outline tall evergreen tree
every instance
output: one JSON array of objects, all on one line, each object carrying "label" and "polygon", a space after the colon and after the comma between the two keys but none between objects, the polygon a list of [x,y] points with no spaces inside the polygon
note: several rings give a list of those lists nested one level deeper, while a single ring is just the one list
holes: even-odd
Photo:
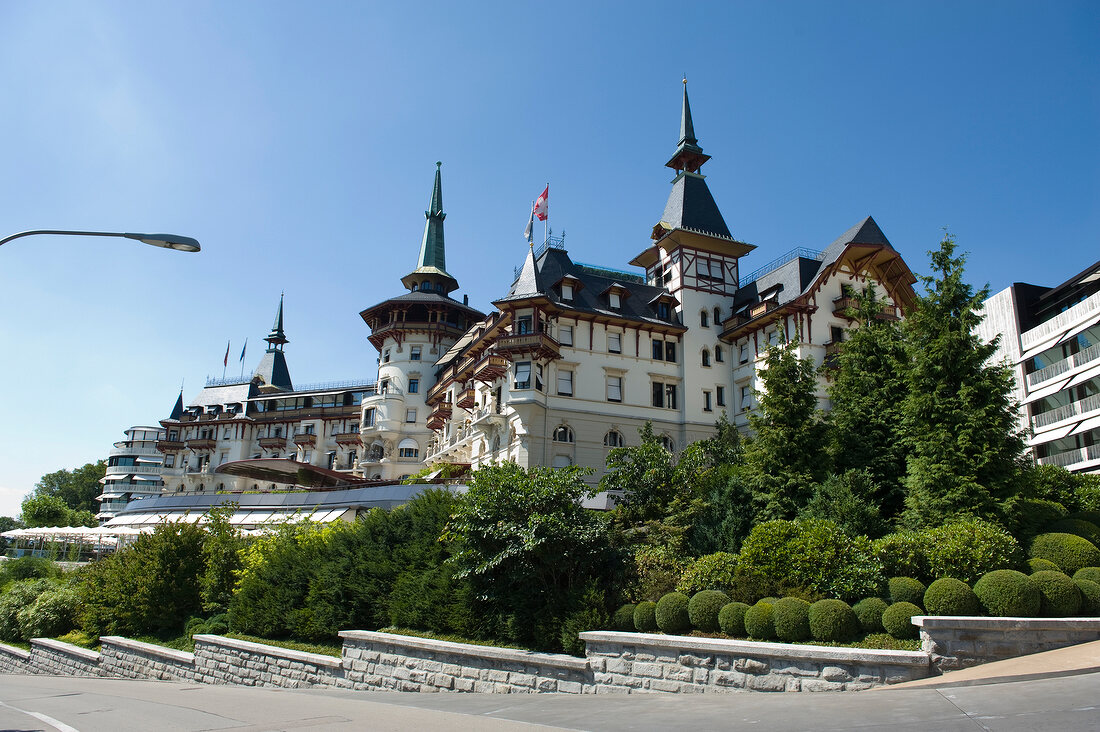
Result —
[{"label": "tall evergreen tree", "polygon": [[955,514],[968,513],[980,516],[996,516],[999,502],[1012,494],[1024,443],[1017,421],[1017,406],[1012,400],[1013,378],[1007,365],[989,362],[998,344],[982,342],[973,330],[981,321],[982,302],[988,297],[988,287],[976,292],[963,278],[965,256],[955,256],[955,238],[947,234],[937,250],[930,252],[932,276],[922,277],[927,293],[919,297],[916,309],[903,325],[910,361],[908,372],[909,392],[903,404],[903,421],[908,452],[904,522],[914,527],[938,525]]},{"label": "tall evergreen tree", "polygon": [[826,365],[832,375],[828,389],[832,405],[828,418],[831,429],[830,450],[836,472],[842,474],[850,470],[864,471],[871,484],[871,499],[882,519],[889,521],[901,513],[904,505],[903,479],[906,471],[906,452],[902,438],[902,404],[908,393],[906,369],[907,356],[899,324],[881,317],[884,301],[879,298],[872,284],[855,296],[856,306],[848,314],[857,324],[834,362]]},{"label": "tall evergreen tree", "polygon": [[829,460],[826,448],[826,431],[816,395],[817,383],[812,360],[798,358],[793,341],[768,348],[761,376],[765,388],[758,394],[759,410],[749,417],[753,434],[744,447],[744,477],[752,492],[757,521],[794,518],[810,499],[816,484],[823,480],[829,471]]}]

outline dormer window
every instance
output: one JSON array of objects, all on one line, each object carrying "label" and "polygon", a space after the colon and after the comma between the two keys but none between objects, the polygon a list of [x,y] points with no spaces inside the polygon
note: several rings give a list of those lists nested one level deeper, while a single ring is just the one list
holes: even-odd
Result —
[{"label": "dormer window", "polygon": [[621,298],[620,294],[616,292],[611,292],[608,297],[609,301],[609,307],[612,309],[621,309]]},{"label": "dormer window", "polygon": [[671,320],[671,308],[669,302],[659,302],[656,307],[657,317],[663,320]]},{"label": "dormer window", "polygon": [[574,297],[574,289],[572,284],[566,283],[561,284],[561,299],[564,301],[572,301]]}]

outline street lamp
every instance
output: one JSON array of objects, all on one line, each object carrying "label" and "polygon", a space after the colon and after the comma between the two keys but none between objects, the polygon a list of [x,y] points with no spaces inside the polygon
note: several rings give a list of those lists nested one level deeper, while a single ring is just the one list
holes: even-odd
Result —
[{"label": "street lamp", "polygon": [[154,246],[186,252],[199,252],[201,248],[199,242],[193,238],[179,235],[166,234],[125,233],[63,230],[31,230],[10,235],[0,240],[1,245],[18,238],[34,235],[65,235],[88,236],[118,237],[136,240]]}]

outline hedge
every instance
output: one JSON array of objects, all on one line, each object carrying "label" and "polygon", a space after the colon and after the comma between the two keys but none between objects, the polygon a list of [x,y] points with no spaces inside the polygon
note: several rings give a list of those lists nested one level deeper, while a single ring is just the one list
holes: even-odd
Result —
[{"label": "hedge", "polygon": [[888,582],[888,592],[892,603],[907,602],[921,607],[926,588],[925,585],[918,580],[911,577],[893,577]]},{"label": "hedge", "polygon": [[774,612],[772,603],[760,601],[747,609],[744,616],[744,623],[746,632],[750,637],[763,640],[775,639],[776,635],[773,617]]},{"label": "hedge", "polygon": [[745,619],[746,612],[750,607],[747,603],[734,601],[724,606],[719,613],[719,626],[722,632],[729,636],[738,637],[746,636]]},{"label": "hedge", "polygon": [[1041,609],[1041,597],[1038,587],[1027,575],[1014,570],[1003,569],[990,572],[979,579],[973,589],[986,613],[992,616],[1021,617],[1036,617]]},{"label": "hedge", "polygon": [[684,593],[672,592],[661,597],[656,606],[655,617],[657,626],[662,632],[670,634],[681,634],[691,629],[691,623],[688,611],[690,600]]},{"label": "hedge", "polygon": [[969,585],[959,580],[952,578],[941,578],[930,584],[924,595],[923,605],[928,615],[969,616],[976,615],[980,610],[981,605],[976,595]]},{"label": "hedge", "polygon": [[1081,592],[1071,577],[1063,573],[1054,571],[1041,571],[1031,575],[1030,579],[1038,587],[1041,598],[1040,614],[1045,617],[1068,617],[1076,615],[1080,610],[1082,602]]},{"label": "hedge", "polygon": [[682,575],[676,586],[676,590],[684,594],[691,596],[698,592],[705,590],[717,590],[728,594],[737,586],[736,573],[739,555],[725,552],[719,552],[698,557]]},{"label": "hedge", "polygon": [[658,630],[655,614],[656,607],[656,603],[652,601],[644,601],[637,604],[633,615],[635,629],[640,632],[648,633],[652,633]]},{"label": "hedge", "polygon": [[888,606],[887,602],[877,597],[871,597],[862,600],[852,607],[861,627],[865,633],[883,633],[882,614]]},{"label": "hedge", "polygon": [[1100,566],[1100,549],[1084,538],[1072,534],[1062,533],[1046,533],[1036,536],[1032,543],[1030,557],[1046,559],[1055,563],[1067,574],[1072,575],[1083,567]]}]

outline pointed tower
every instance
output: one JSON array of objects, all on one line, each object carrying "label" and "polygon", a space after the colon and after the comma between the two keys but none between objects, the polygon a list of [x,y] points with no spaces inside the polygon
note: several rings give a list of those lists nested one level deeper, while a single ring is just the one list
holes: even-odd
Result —
[{"label": "pointed tower", "polygon": [[260,378],[264,382],[260,389],[277,390],[292,390],[293,386],[282,347],[289,342],[285,335],[284,326],[283,295],[281,294],[277,312],[270,334],[264,339],[269,345],[253,375]]},{"label": "pointed tower", "polygon": [[179,421],[183,413],[183,409],[184,407],[182,398],[183,392],[182,387],[168,420]]},{"label": "pointed tower", "polygon": [[402,283],[411,291],[431,291],[446,295],[458,288],[458,281],[446,271],[446,262],[443,223],[446,215],[443,211],[441,176],[441,162],[437,162],[433,188],[428,209],[425,213],[426,221],[419,254],[418,267],[402,279]]}]

